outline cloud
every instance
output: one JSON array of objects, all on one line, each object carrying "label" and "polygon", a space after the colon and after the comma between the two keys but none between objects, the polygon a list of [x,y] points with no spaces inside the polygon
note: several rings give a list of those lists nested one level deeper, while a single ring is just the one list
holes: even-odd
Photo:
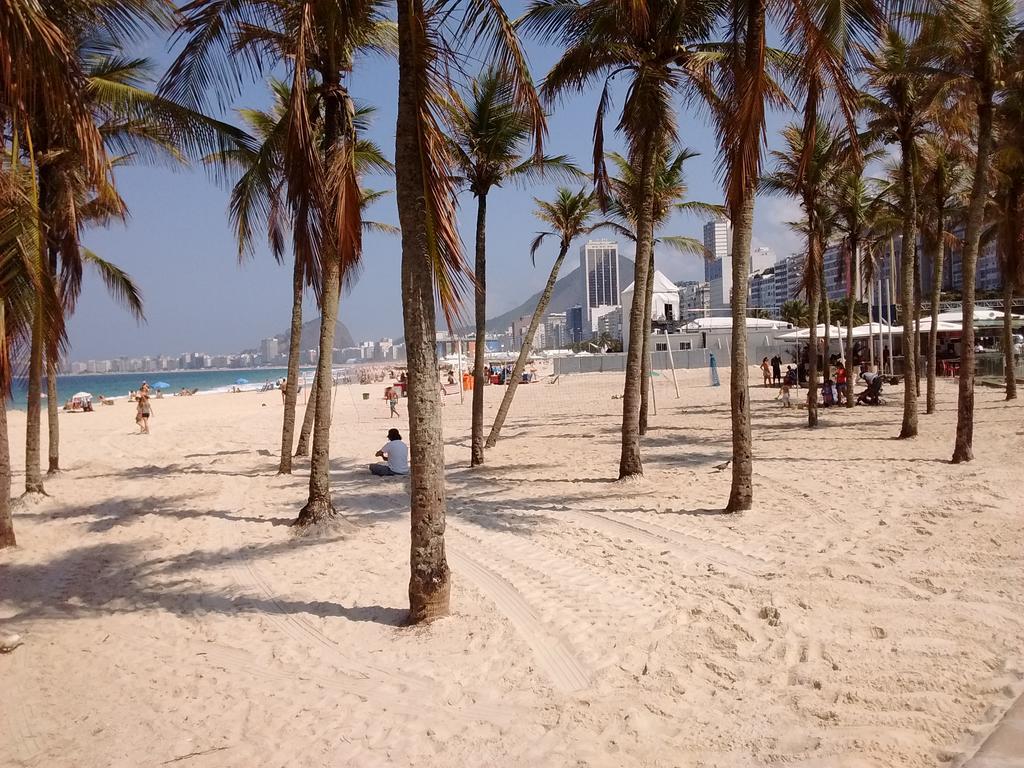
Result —
[{"label": "cloud", "polygon": [[805,248],[802,235],[790,229],[789,222],[800,221],[803,215],[799,202],[792,197],[758,197],[755,207],[753,242],[754,247],[766,246],[772,249],[779,259],[803,252]]}]

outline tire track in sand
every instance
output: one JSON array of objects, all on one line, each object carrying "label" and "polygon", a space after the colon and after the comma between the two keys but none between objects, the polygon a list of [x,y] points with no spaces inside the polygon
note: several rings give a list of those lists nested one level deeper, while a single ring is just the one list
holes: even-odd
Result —
[{"label": "tire track in sand", "polygon": [[676,556],[688,562],[711,561],[730,571],[754,577],[770,572],[771,561],[734,550],[722,544],[663,527],[654,523],[615,519],[595,512],[578,509],[565,509],[559,516],[593,528],[605,534],[631,539],[652,548],[668,549]]},{"label": "tire track in sand", "polygon": [[[467,577],[479,591],[486,595],[509,620],[531,649],[538,664],[546,674],[555,688],[562,693],[569,693],[586,688],[590,682],[589,673],[565,641],[549,629],[515,587],[504,578],[465,553],[466,547],[449,549],[448,555],[460,573]],[[464,544],[471,544],[471,540],[450,528],[448,533],[455,533],[454,539]]]},{"label": "tire track in sand", "polygon": [[[270,585],[243,553],[238,553],[229,565],[232,577],[238,586],[258,592],[269,605],[269,609],[258,608],[256,612],[265,617],[282,632],[303,647],[320,646],[342,661],[349,670],[331,677],[316,675],[315,681],[328,687],[355,695],[366,701],[387,705],[388,709],[413,717],[421,717],[423,712],[422,702],[436,699],[439,687],[431,681],[406,675],[399,676],[387,670],[360,663],[357,668],[354,661],[343,652],[340,646],[306,620],[293,615],[282,606]],[[510,723],[518,714],[508,706],[490,705],[473,702],[465,706],[455,705],[445,702],[438,705],[448,709],[450,715],[468,722],[486,721],[498,725]],[[270,677],[275,673],[265,672],[264,676]]]}]

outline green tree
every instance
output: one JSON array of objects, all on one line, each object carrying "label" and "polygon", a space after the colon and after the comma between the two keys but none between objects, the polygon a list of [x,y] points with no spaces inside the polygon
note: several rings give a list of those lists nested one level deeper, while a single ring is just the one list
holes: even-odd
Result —
[{"label": "green tree", "polygon": [[597,208],[594,196],[584,190],[574,193],[564,188],[559,188],[554,201],[550,202],[534,199],[537,206],[536,216],[540,221],[550,226],[551,230],[538,233],[531,245],[531,258],[536,265],[536,253],[546,237],[557,237],[559,241],[559,251],[523,339],[522,345],[486,443],[487,448],[493,448],[499,437],[527,361],[534,336],[541,321],[547,311],[559,272],[572,241],[584,234],[593,230],[590,220]]},{"label": "green tree", "polygon": [[781,318],[786,322],[797,327],[808,327],[810,314],[807,303],[798,299],[792,299],[783,303],[780,309]]},{"label": "green tree", "polygon": [[974,340],[975,282],[978,251],[989,193],[994,131],[995,97],[1006,67],[1013,59],[1009,56],[1010,48],[1019,31],[1016,21],[1016,4],[1011,0],[965,0],[954,4],[941,16],[949,31],[942,38],[948,44],[939,61],[957,76],[953,86],[962,94],[961,104],[976,113],[976,153],[971,191],[967,208],[962,256],[963,326],[961,338],[961,365],[958,392],[958,419],[952,462],[957,463],[973,460],[974,390],[975,359]]},{"label": "green tree", "polygon": [[686,5],[675,0],[648,0],[642,3],[623,3],[612,0],[591,0],[582,4],[572,0],[539,0],[531,5],[523,21],[526,30],[555,41],[565,51],[546,76],[542,93],[549,101],[571,92],[580,92],[593,83],[604,82],[596,114],[594,137],[595,180],[598,199],[604,206],[610,188],[604,161],[604,118],[610,104],[612,79],[623,76],[626,93],[618,125],[626,140],[628,163],[636,169],[639,195],[635,213],[635,290],[629,313],[630,336],[627,347],[619,479],[643,475],[639,441],[643,346],[646,288],[652,259],[654,202],[658,154],[678,140],[673,98],[678,95],[692,97],[709,91],[706,54],[694,47],[706,41],[715,27],[721,0],[700,0]]},{"label": "green tree", "polygon": [[565,155],[537,158],[528,152],[534,123],[528,105],[517,99],[514,80],[499,69],[489,68],[469,83],[468,101],[454,90],[446,115],[450,140],[449,145],[461,182],[477,200],[475,243],[475,323],[474,384],[472,396],[471,467],[484,463],[484,375],[486,344],[486,218],[488,195],[492,189],[510,181],[537,179],[545,173],[562,176],[575,177],[582,175]]},{"label": "green tree", "polygon": [[915,179],[917,171],[919,138],[926,131],[942,92],[937,80],[925,76],[933,55],[928,39],[922,36],[908,40],[894,24],[885,27],[878,50],[864,50],[865,65],[862,71],[866,80],[866,92],[862,102],[868,115],[868,134],[872,140],[899,146],[899,205],[901,220],[900,285],[901,317],[904,327],[904,404],[900,438],[915,437],[918,431],[916,340],[911,331],[912,308],[914,303],[918,212]]},{"label": "green tree", "polygon": [[284,182],[282,194],[287,206],[294,254],[304,263],[321,310],[318,361],[315,388],[315,414],[308,498],[294,524],[309,527],[337,517],[330,490],[329,459],[331,416],[331,372],[339,296],[343,285],[354,279],[362,256],[362,203],[356,159],[359,138],[355,107],[348,88],[356,57],[362,51],[394,49],[396,27],[384,17],[384,4],[378,0],[349,0],[337,4],[315,0],[244,0],[229,5],[216,0],[195,0],[184,10],[177,30],[186,42],[162,81],[163,91],[188,103],[204,104],[212,93],[222,99],[238,91],[246,73],[287,63],[291,82],[285,134],[281,151]]},{"label": "green tree", "polygon": [[[279,264],[284,262],[286,243],[291,232],[289,210],[284,197],[286,186],[284,152],[290,118],[287,110],[292,102],[290,85],[274,79],[270,84],[274,102],[269,110],[239,109],[240,116],[258,143],[254,146],[238,146],[208,157],[207,162],[227,167],[230,175],[238,175],[231,191],[229,214],[235,229],[239,261],[253,255],[255,242],[254,229],[257,223],[265,230],[272,255]],[[291,474],[299,377],[300,342],[302,323],[302,306],[305,287],[313,282],[312,275],[317,265],[307,263],[294,252],[292,269],[292,305],[287,368],[287,389],[284,406],[279,474]],[[359,177],[370,171],[386,174],[393,172],[393,166],[376,144],[360,137],[355,143],[355,167]],[[359,105],[352,118],[357,134],[367,131],[373,108]],[[295,455],[308,455],[308,438],[315,413],[315,394],[311,391],[309,397],[310,423],[302,425],[306,448]],[[386,193],[360,188],[360,206],[363,211]],[[397,233],[397,228],[364,219],[363,230]]]},{"label": "green tree", "polygon": [[398,3],[399,79],[396,131],[396,192],[402,236],[402,291],[407,359],[410,430],[411,492],[410,623],[424,622],[449,613],[450,573],[445,555],[444,536],[446,512],[443,440],[436,353],[435,295],[439,298],[449,324],[453,324],[469,272],[463,256],[455,223],[454,202],[456,168],[440,128],[447,72],[466,63],[451,60],[456,51],[475,47],[511,78],[513,99],[530,114],[535,154],[540,157],[545,119],[512,24],[497,0],[469,0],[458,21],[452,19],[444,0],[402,0]]},{"label": "green tree", "polygon": [[[696,201],[681,201],[688,192],[684,171],[685,162],[699,154],[685,148],[677,150],[667,147],[655,157],[654,202],[652,208],[652,246],[645,290],[643,348],[641,376],[642,382],[638,429],[642,437],[647,431],[651,369],[650,347],[656,248],[659,244],[667,246],[683,254],[707,258],[708,254],[702,241],[679,235],[657,235],[674,213],[708,216],[725,215],[722,206]],[[612,218],[605,224],[627,239],[636,242],[638,215],[642,202],[642,189],[638,169],[619,153],[609,153],[618,174],[608,180],[611,193],[609,209]]]},{"label": "green tree", "polygon": [[[827,192],[839,167],[839,158],[842,147],[838,134],[823,121],[819,121],[812,132],[813,146],[806,146],[806,132],[799,126],[790,123],[782,132],[785,149],[771,152],[776,164],[775,170],[761,180],[761,189],[767,192],[789,194],[800,198],[807,224],[800,226],[807,234],[807,255],[804,268],[803,287],[808,298],[809,349],[808,404],[808,427],[815,427],[818,422],[817,394],[818,390],[818,358],[817,329],[819,308],[825,297],[825,327],[829,328],[831,311],[823,292],[824,278],[824,250],[830,236],[834,215]],[[826,329],[825,346],[827,363],[828,333]]]}]

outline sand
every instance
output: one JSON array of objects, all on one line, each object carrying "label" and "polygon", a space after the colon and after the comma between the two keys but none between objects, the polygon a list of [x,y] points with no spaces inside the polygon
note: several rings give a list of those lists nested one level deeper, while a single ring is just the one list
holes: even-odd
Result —
[{"label": "sand", "polygon": [[[822,428],[808,432],[801,410],[782,411],[771,390],[752,388],[756,505],[749,513],[722,516],[731,473],[713,469],[730,456],[728,389],[708,387],[706,371],[679,372],[680,400],[668,376],[657,378],[657,414],[644,444],[645,480],[616,484],[621,377],[596,373],[521,387],[501,443],[483,468],[468,469],[469,398],[448,397],[445,412],[449,495],[448,554],[453,571],[452,616],[427,627],[403,628],[408,570],[408,497],[403,480],[371,478],[365,470],[390,426],[381,384],[338,389],[332,445],[335,502],[353,526],[323,539],[296,539],[287,525],[305,500],[308,464],[303,460],[292,477],[275,476],[281,409],[279,394],[242,393],[156,400],[151,436],[134,436],[133,409],[127,402],[61,418],[63,474],[46,482],[50,496],[24,505],[15,517],[20,548],[0,553],[0,633],[21,633],[25,644],[0,658],[0,766],[20,766],[736,766],[957,766],[969,758],[1020,693],[1024,676],[1024,523],[1021,487],[1024,405],[1003,403],[998,389],[978,389],[975,462],[950,466],[956,386],[940,381],[938,414],[922,417],[920,438],[896,442],[901,412],[898,386],[885,407],[822,411]],[[10,424],[19,490],[25,415],[15,413]],[[487,388],[490,415],[502,390]]]}]

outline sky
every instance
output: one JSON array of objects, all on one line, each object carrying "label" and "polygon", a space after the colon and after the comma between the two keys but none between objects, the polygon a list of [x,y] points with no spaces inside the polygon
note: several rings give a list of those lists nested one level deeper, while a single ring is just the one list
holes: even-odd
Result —
[{"label": "sky", "polygon": [[[275,262],[266,247],[241,263],[227,215],[228,190],[216,185],[201,168],[136,167],[119,168],[116,183],[131,212],[127,223],[89,231],[83,239],[88,247],[130,272],[144,296],[146,321],[140,324],[109,298],[95,274],[86,276],[81,299],[69,327],[71,360],[79,360],[189,352],[230,353],[257,346],[260,339],[288,329],[291,301],[291,266]],[[513,186],[493,189],[488,206],[488,316],[494,316],[514,307],[542,288],[555,256],[555,240],[539,252],[536,267],[530,265],[529,244],[540,224],[533,218],[533,197],[550,198],[555,183],[523,188]],[[357,341],[402,336],[399,237],[372,233],[364,238],[363,270],[353,288],[341,299],[340,316]],[[378,108],[369,134],[391,158],[394,152],[397,63],[383,57],[367,57],[358,61],[348,86],[356,99]],[[591,171],[592,133],[598,93],[596,88],[556,105],[550,114],[546,153],[571,155],[584,170]],[[678,109],[680,143],[700,153],[685,166],[690,199],[721,204],[721,179],[713,130],[704,114]],[[754,246],[767,245],[780,257],[799,251],[799,239],[786,224],[801,217],[797,200],[783,197],[759,197],[755,211]],[[658,249],[656,266],[672,280],[703,279],[703,264],[696,258]],[[539,81],[560,53],[554,47],[525,43],[534,77]],[[460,226],[470,263],[476,202],[467,192],[460,195]],[[701,238],[702,220],[677,215],[663,233]],[[269,99],[264,81],[248,85],[234,106],[265,106]],[[393,193],[372,206],[368,217],[398,226]],[[138,51],[165,66],[171,59],[166,40],[151,40]],[[619,97],[608,114],[605,130],[607,150],[622,150],[621,140],[613,133],[621,101]],[[774,114],[769,117],[769,149],[778,144],[778,131],[793,115]],[[365,183],[373,189],[393,189],[393,179],[369,177]],[[317,316],[311,297],[306,298],[304,320]],[[620,252],[632,256],[632,245],[619,238]],[[517,2],[505,4],[512,15],[520,9]],[[564,272],[579,261],[569,258]]]}]

